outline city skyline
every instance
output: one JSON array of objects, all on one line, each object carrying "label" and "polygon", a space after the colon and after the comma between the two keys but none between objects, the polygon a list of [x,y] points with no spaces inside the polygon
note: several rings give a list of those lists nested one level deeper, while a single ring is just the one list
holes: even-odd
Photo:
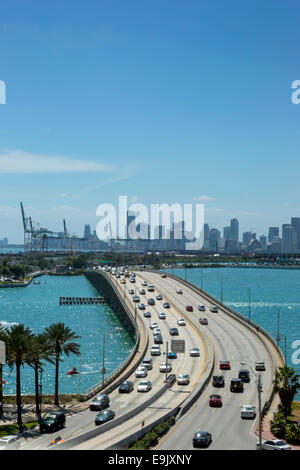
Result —
[{"label": "city skyline", "polygon": [[201,2],[191,0],[188,7],[177,0],[163,4],[156,1],[147,4],[132,0],[128,5],[118,0],[116,4],[74,1],[72,9],[54,0],[50,9],[35,2],[28,7],[20,3],[18,20],[14,16],[14,6],[8,3],[2,6],[0,22],[0,39],[3,45],[0,80],[6,83],[6,103],[0,105],[0,232],[14,242],[23,242],[18,203],[22,199],[35,220],[56,231],[62,230],[62,220],[66,219],[73,232],[78,233],[84,223],[97,224],[95,209],[101,202],[115,204],[117,195],[124,194],[145,204],[202,201],[206,203],[206,221],[216,227],[223,227],[228,219],[239,218],[241,230],[263,233],[271,226],[280,226],[300,211],[298,194],[300,106],[292,102],[292,83],[298,79],[297,48],[299,32],[297,17],[300,7],[295,1],[290,9],[280,3],[255,1],[242,6],[237,0],[231,0],[231,9],[221,1]]}]

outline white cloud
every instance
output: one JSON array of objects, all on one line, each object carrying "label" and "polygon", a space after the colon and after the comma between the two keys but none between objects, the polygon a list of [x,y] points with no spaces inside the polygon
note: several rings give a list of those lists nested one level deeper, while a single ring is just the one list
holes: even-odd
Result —
[{"label": "white cloud", "polygon": [[93,161],[72,159],[64,156],[51,156],[37,155],[17,150],[15,151],[2,152],[0,155],[0,173],[26,174],[35,173],[55,173],[78,172],[106,172],[113,171],[113,168],[107,165]]}]

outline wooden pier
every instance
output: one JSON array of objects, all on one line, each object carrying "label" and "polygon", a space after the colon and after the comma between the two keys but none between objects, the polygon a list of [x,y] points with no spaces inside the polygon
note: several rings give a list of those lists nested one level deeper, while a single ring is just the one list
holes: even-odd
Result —
[{"label": "wooden pier", "polygon": [[99,304],[103,304],[106,302],[105,301],[104,297],[59,297],[59,305],[84,305]]}]

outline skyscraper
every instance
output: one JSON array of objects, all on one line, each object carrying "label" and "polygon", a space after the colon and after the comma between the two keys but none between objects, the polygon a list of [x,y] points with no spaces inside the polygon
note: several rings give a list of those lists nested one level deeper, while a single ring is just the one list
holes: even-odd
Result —
[{"label": "skyscraper", "polygon": [[229,240],[231,235],[231,227],[229,226],[225,226],[223,229],[223,237],[225,241]]},{"label": "skyscraper", "polygon": [[275,237],[279,237],[279,227],[269,227],[268,239],[268,243],[272,243],[275,239]]},{"label": "skyscraper", "polygon": [[84,236],[83,238],[88,240],[89,239],[91,238],[91,229],[90,225],[85,225],[84,230]]},{"label": "skyscraper", "polygon": [[298,247],[297,233],[295,231],[292,225],[287,224],[283,224],[282,229],[282,253],[285,254],[291,254],[296,252]]},{"label": "skyscraper", "polygon": [[230,239],[233,240],[239,241],[239,224],[238,219],[235,218],[230,220]]},{"label": "skyscraper", "polygon": [[293,228],[297,235],[297,249],[300,250],[300,218],[298,217],[292,217],[291,220],[291,224],[293,227]]}]

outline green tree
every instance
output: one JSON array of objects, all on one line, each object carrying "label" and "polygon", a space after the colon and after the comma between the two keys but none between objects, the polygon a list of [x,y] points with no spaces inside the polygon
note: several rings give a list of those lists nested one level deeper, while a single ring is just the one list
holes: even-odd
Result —
[{"label": "green tree", "polygon": [[275,392],[279,394],[280,399],[281,403],[281,408],[285,417],[287,417],[291,412],[291,406],[295,395],[300,387],[299,380],[299,376],[294,369],[286,365],[276,370],[274,382],[275,386]]},{"label": "green tree", "polygon": [[8,330],[6,338],[7,356],[7,363],[11,370],[16,366],[16,392],[17,414],[17,422],[20,432],[23,428],[22,417],[21,383],[21,367],[25,364],[31,364],[31,349],[33,333],[29,328],[26,328],[22,323],[17,325],[14,325]]},{"label": "green tree", "polygon": [[51,345],[53,353],[55,357],[55,405],[59,405],[58,393],[59,371],[59,364],[62,360],[60,355],[65,354],[67,357],[71,354],[80,355],[80,345],[72,340],[77,339],[81,337],[72,332],[72,330],[63,323],[54,323],[45,329],[45,336],[49,341]]},{"label": "green tree", "polygon": [[[3,386],[2,382],[3,378],[2,371],[3,373],[3,366],[0,362],[0,402],[3,402]],[[0,323],[0,341],[3,341],[5,344],[7,340],[7,328],[3,327]]]},{"label": "green tree", "polygon": [[31,367],[34,369],[35,379],[35,396],[36,410],[36,414],[39,420],[41,416],[40,404],[39,393],[39,372],[43,371],[43,365],[44,367],[43,359],[53,364],[55,363],[53,359],[54,355],[52,345],[49,339],[45,334],[39,334],[34,336],[33,336],[31,345],[30,362]]}]

